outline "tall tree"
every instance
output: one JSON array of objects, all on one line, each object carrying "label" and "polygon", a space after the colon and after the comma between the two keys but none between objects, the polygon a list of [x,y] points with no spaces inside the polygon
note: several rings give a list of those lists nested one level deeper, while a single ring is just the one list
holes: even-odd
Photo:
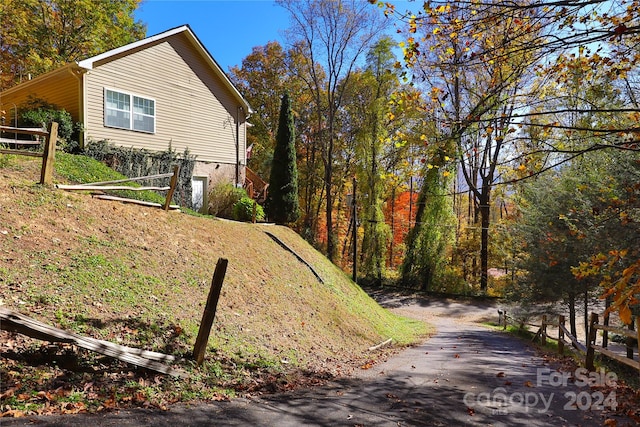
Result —
[{"label": "tall tree", "polygon": [[[251,119],[252,125],[248,131],[248,139],[247,143],[253,145],[250,162],[250,167],[260,175],[267,177],[270,171],[279,119],[279,112],[281,105],[281,94],[288,91],[290,100],[295,104],[303,106],[306,102],[302,97],[303,82],[297,78],[295,57],[290,52],[286,52],[278,42],[272,41],[263,46],[256,46],[248,56],[243,59],[240,67],[232,67],[229,72],[230,78],[255,111]],[[298,114],[298,120],[304,120],[304,115]]]},{"label": "tall tree", "polygon": [[[390,109],[389,98],[400,86],[398,76],[392,71],[395,60],[392,50],[393,44],[391,38],[381,38],[367,53],[366,68],[353,73],[349,86],[345,94],[345,106],[340,112],[341,121],[349,125],[343,127],[342,134],[350,134],[354,136],[351,156],[354,164],[350,174],[355,173],[358,183],[358,202],[360,223],[362,229],[361,260],[358,264],[367,277],[380,280],[384,272],[386,261],[387,241],[389,237],[389,229],[385,221],[383,210],[385,172],[383,162],[389,134],[386,126]],[[337,179],[348,180],[346,175]],[[337,156],[347,158],[347,154]]]},{"label": "tall tree", "polygon": [[[305,61],[304,77],[315,101],[317,118],[318,144],[321,148],[322,159],[324,167],[325,206],[327,234],[327,252],[329,259],[335,259],[337,247],[333,216],[335,191],[333,177],[335,157],[334,151],[337,135],[336,123],[338,111],[343,104],[343,95],[351,74],[359,60],[375,37],[384,27],[384,23],[376,12],[367,3],[355,0],[279,0],[278,3],[289,11],[292,19],[292,25],[288,32],[291,38],[301,50],[301,56]],[[319,74],[319,70],[324,70],[324,75]]]},{"label": "tall tree", "polygon": [[31,76],[36,76],[70,62],[79,60],[143,38],[146,32],[146,26],[135,19],[133,15],[141,0],[0,0],[0,90],[10,87]]},{"label": "tall tree", "polygon": [[[252,147],[251,157],[248,164],[259,175],[266,177],[270,175],[279,117],[280,101],[278,94],[288,91],[291,102],[297,108],[293,111],[298,128],[297,155],[298,163],[300,200],[302,220],[299,226],[301,234],[311,243],[316,242],[319,212],[322,197],[320,193],[322,169],[319,148],[314,142],[317,137],[317,127],[314,119],[314,102],[305,82],[300,76],[304,74],[302,70],[303,57],[300,53],[300,49],[292,47],[286,50],[277,42],[270,42],[266,45],[254,47],[252,51],[242,62],[241,67],[233,67],[230,71],[230,78],[243,94],[255,111],[248,133],[247,141]],[[323,70],[317,69],[318,76],[323,76]]]},{"label": "tall tree", "polygon": [[423,181],[419,194],[417,204],[416,223],[407,236],[407,247],[402,267],[402,277],[404,282],[408,284],[417,283],[422,290],[433,290],[437,283],[437,279],[443,276],[445,266],[447,262],[447,251],[452,246],[455,228],[455,218],[453,214],[452,198],[447,194],[450,172],[445,166],[435,168],[434,164],[441,165],[447,163],[442,159],[433,158],[431,163],[426,167],[422,177]]},{"label": "tall tree", "polygon": [[[491,192],[498,179],[497,166],[504,161],[504,151],[515,128],[510,126],[510,118],[522,99],[516,96],[524,85],[527,74],[537,59],[533,51],[514,52],[517,46],[527,42],[536,36],[539,27],[531,23],[530,12],[517,9],[503,12],[497,20],[494,8],[478,3],[465,3],[432,8],[425,3],[423,14],[430,19],[423,19],[418,29],[416,20],[410,21],[409,34],[420,32],[429,49],[417,48],[418,42],[410,36],[405,47],[405,59],[416,79],[429,85],[433,103],[432,120],[439,124],[440,135],[438,142],[451,158],[457,158],[458,168],[472,197],[475,227],[480,227],[480,289],[486,292],[488,283],[489,233],[492,197]],[[510,43],[503,44],[504,34],[509,34]]]},{"label": "tall tree", "polygon": [[289,95],[286,91],[282,98],[276,142],[270,177],[270,189],[267,200],[267,212],[270,220],[278,224],[285,224],[294,222],[299,218],[298,177],[296,159],[294,120],[290,102]]}]

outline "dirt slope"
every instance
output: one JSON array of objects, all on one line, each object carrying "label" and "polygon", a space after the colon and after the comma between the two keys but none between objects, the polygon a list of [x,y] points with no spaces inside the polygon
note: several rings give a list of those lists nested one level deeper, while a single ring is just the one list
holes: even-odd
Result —
[{"label": "dirt slope", "polygon": [[[10,161],[0,167],[0,305],[72,331],[128,345],[185,356],[192,350],[214,268],[219,257],[227,258],[229,263],[208,352],[209,369],[219,369],[210,365],[220,362],[222,371],[231,366],[258,366],[279,371],[291,369],[340,374],[371,358],[367,348],[390,337],[404,344],[426,330],[417,322],[408,322],[382,309],[340,271],[292,231],[278,226],[245,224],[96,199],[87,194],[65,192],[35,185],[40,174],[36,161]],[[267,235],[265,230],[275,234],[315,268],[325,283],[320,283],[311,270]],[[0,352],[7,352],[7,334],[0,338]],[[0,359],[0,369],[10,370],[8,359]]]}]

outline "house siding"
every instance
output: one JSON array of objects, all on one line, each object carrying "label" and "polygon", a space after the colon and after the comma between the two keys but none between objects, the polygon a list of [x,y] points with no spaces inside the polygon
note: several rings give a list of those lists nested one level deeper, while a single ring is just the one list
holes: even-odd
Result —
[{"label": "house siding", "polygon": [[11,123],[13,125],[13,112],[14,104],[20,110],[21,106],[27,102],[31,96],[32,97],[45,100],[50,103],[64,109],[71,114],[74,121],[81,121],[80,106],[81,81],[79,76],[74,74],[74,72],[71,68],[65,67],[58,72],[47,75],[42,79],[34,80],[30,82],[26,82],[19,90],[8,90],[0,94],[0,109],[7,111],[7,124]]},{"label": "house siding", "polygon": [[[86,75],[86,108],[85,137],[89,140],[109,140],[120,146],[143,148],[154,151],[163,151],[170,147],[180,154],[186,149],[200,162],[211,162],[236,165],[236,122],[239,117],[239,158],[241,166],[246,164],[245,137],[245,120],[246,112],[239,110],[239,104],[184,34],[176,34],[155,44],[97,64]],[[154,134],[104,127],[104,88],[116,90],[154,99],[156,112],[156,130]]]}]

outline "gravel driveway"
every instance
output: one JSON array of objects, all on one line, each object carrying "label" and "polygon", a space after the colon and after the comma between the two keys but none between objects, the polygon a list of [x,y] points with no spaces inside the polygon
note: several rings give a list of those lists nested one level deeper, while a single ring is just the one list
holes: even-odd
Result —
[{"label": "gravel driveway", "polygon": [[[356,377],[334,382],[328,386],[250,399],[237,399],[227,402],[172,406],[169,411],[134,410],[89,416],[31,417],[24,419],[0,420],[0,425],[84,426],[89,425],[112,426],[305,426],[543,426],[601,426],[607,418],[616,418],[607,411],[616,402],[614,398],[582,383],[579,371],[575,382],[575,372],[563,374],[548,360],[523,341],[501,332],[492,330],[477,323],[486,320],[497,320],[497,307],[491,303],[464,303],[442,299],[419,299],[407,296],[386,294],[377,297],[381,304],[400,314],[426,320],[437,327],[437,333],[423,344],[406,350],[384,362],[359,372]],[[606,381],[611,379],[603,373],[592,381]],[[618,419],[618,426],[626,424]]]}]

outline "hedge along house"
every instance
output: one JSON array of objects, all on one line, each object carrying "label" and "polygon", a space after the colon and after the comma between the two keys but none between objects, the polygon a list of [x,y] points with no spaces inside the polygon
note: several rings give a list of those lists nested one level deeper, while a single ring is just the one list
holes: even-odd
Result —
[{"label": "hedge along house", "polygon": [[0,109],[11,110],[32,98],[42,99],[68,111],[83,128],[79,142],[82,147],[91,141],[108,140],[118,146],[138,148],[155,152],[166,151],[169,147],[179,153],[187,149],[196,159],[192,180],[194,209],[207,205],[206,195],[210,186],[223,181],[233,182],[237,187],[244,183],[246,162],[246,135],[251,108],[191,29],[185,25],[65,66],[13,87],[0,93]]}]

